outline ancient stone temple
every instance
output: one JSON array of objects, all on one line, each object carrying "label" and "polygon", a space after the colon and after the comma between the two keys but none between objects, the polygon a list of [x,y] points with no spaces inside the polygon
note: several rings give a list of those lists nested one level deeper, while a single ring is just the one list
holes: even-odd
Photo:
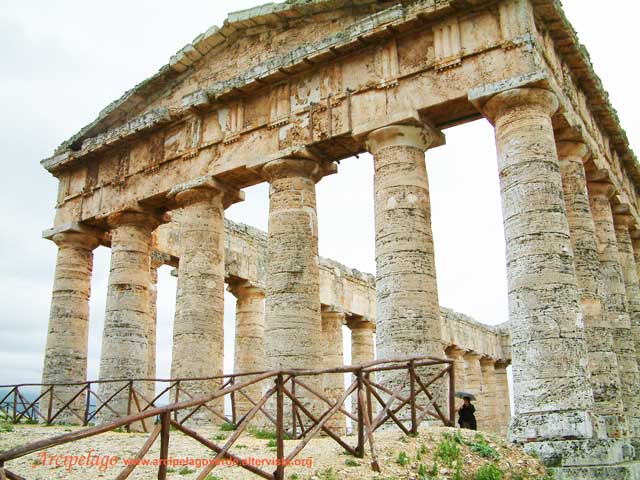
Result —
[{"label": "ancient stone temple", "polygon": [[[340,363],[341,325],[351,327],[354,363],[370,360],[375,349],[378,358],[447,355],[455,361],[459,384],[486,397],[489,405],[480,421],[499,430],[508,402],[505,365],[512,361],[515,410],[508,437],[534,451],[563,478],[639,478],[640,386],[640,224],[638,196],[640,168],[597,75],[556,0],[292,0],[231,14],[221,28],[212,27],[172,57],[167,65],[104,109],[96,120],[64,143],[42,165],[60,181],[54,226],[44,234],[59,246],[43,378],[44,383],[82,380],[86,374],[88,302],[93,250],[100,244],[112,248],[100,374],[102,378],[148,378],[153,372],[155,336],[155,269],[165,262],[179,268],[171,375],[186,377],[210,376],[222,372],[222,320],[225,283],[237,299],[236,371],[266,368],[318,368]],[[442,131],[484,117],[495,127],[506,245],[510,319],[508,332],[483,327],[439,307],[430,208],[427,151],[446,142]],[[374,155],[376,278],[344,274],[344,268],[319,258],[315,185],[338,170],[336,162],[367,151]],[[224,209],[243,198],[242,189],[262,182],[270,184],[269,230],[266,236],[224,223]],[[342,391],[338,379],[327,378],[319,387],[334,397]],[[211,421],[203,411],[198,421]],[[194,360],[194,351],[208,362]]]}]

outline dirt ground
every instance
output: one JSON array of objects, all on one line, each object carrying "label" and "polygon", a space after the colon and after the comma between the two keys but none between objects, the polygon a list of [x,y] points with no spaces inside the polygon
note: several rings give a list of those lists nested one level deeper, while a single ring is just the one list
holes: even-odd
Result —
[{"label": "dirt ground", "polygon": [[[333,440],[327,437],[313,439],[299,454],[300,465],[286,467],[285,479],[315,479],[319,480],[368,479],[389,480],[396,479],[506,480],[543,479],[550,478],[536,459],[526,454],[519,447],[507,445],[503,439],[489,434],[442,427],[422,427],[417,437],[408,437],[393,429],[375,432],[375,444],[381,472],[377,473],[371,470],[371,453],[368,443],[365,458],[356,458],[348,454]],[[109,432],[101,435],[32,454],[9,462],[5,465],[7,469],[28,479],[46,480],[59,479],[81,480],[97,478],[114,479],[125,465],[124,460],[133,458],[149,435],[140,433]],[[177,462],[191,462],[191,465],[174,465],[168,469],[168,479],[194,480],[203,467],[194,463],[200,459],[213,459],[212,451],[176,430],[172,430],[169,443],[169,457]],[[0,452],[23,444],[80,429],[72,426],[10,425],[0,425]],[[254,431],[241,436],[231,451],[240,458],[274,460],[276,455],[273,441]],[[212,471],[206,480],[227,479],[252,479],[259,478],[239,466],[220,465]],[[221,446],[233,432],[223,431],[216,427],[193,427],[205,437]],[[156,479],[157,467],[139,464],[129,478],[134,479]],[[93,465],[76,465],[68,467],[74,454],[77,458],[91,456]],[[151,461],[159,457],[160,442],[158,438],[145,458]],[[285,453],[292,451],[300,441],[288,440],[285,444]],[[356,436],[347,436],[347,443],[355,446]],[[266,464],[262,469],[272,473],[274,467]]]}]

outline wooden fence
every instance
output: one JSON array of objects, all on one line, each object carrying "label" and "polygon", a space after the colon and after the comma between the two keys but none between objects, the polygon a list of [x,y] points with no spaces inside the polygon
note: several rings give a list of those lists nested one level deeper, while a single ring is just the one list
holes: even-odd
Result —
[{"label": "wooden fence", "polygon": [[[133,426],[148,433],[149,437],[135,458],[142,459],[160,436],[160,458],[157,479],[166,480],[169,438],[172,427],[215,452],[216,456],[198,475],[198,480],[202,480],[223,460],[229,460],[263,478],[277,480],[284,480],[284,470],[312,439],[322,434],[332,439],[352,455],[363,459],[368,443],[372,469],[379,471],[373,432],[386,423],[393,423],[407,435],[416,434],[421,423],[428,417],[450,426],[454,425],[455,414],[453,396],[455,389],[453,364],[451,360],[428,357],[419,357],[402,360],[382,360],[363,365],[320,370],[282,370],[199,378],[159,380],[155,379],[117,380],[51,385],[27,384],[0,386],[10,389],[0,401],[0,408],[7,419],[15,423],[28,419],[50,424],[71,412],[85,426],[93,422],[102,411],[111,409],[110,403],[116,395],[126,393],[128,398],[127,415],[114,421],[31,443],[0,453],[0,479],[19,480],[24,478],[8,470],[6,463],[29,454],[97,435],[119,428],[129,429]],[[269,472],[250,464],[231,451],[236,442],[258,416],[274,428],[276,439],[276,470]],[[187,424],[192,415],[202,409],[208,410],[222,421],[232,423],[235,430],[222,446],[210,441]],[[322,390],[311,386],[325,375],[351,373],[350,384],[339,399],[329,399]],[[194,398],[182,385],[201,380],[219,380],[222,388],[206,396]],[[392,390],[374,379],[384,372],[394,372],[395,377],[406,375],[404,387]],[[161,382],[168,385],[152,398],[147,399],[136,386],[144,382]],[[110,382],[123,383],[110,397],[102,399],[97,386]],[[338,429],[328,421],[337,416],[353,425],[351,441],[343,428]],[[231,416],[215,410],[212,404],[230,396]],[[166,393],[188,399],[161,406],[155,404]],[[40,387],[40,393],[35,400],[28,401],[23,393],[24,388]],[[122,480],[128,478],[135,468],[136,464],[125,466],[115,479]],[[240,396],[252,405],[246,412],[237,413],[236,404]],[[261,384],[262,398],[252,398],[248,392]],[[77,412],[77,401],[84,396],[84,412]],[[37,404],[46,398],[47,411],[41,412]],[[347,400],[351,397],[354,401],[353,411],[348,411]],[[55,392],[66,388],[64,402]],[[286,445],[292,447],[285,453],[285,439],[294,439]],[[444,398],[448,403],[448,409],[438,401]],[[92,398],[96,401],[94,408],[90,408]],[[69,389],[75,386],[77,390],[69,394]]]}]

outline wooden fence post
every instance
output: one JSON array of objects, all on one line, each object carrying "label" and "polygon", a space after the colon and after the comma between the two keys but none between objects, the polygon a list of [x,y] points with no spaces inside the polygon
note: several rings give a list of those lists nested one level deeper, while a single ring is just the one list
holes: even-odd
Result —
[{"label": "wooden fence post", "polygon": [[410,396],[411,426],[411,434],[415,436],[418,432],[418,427],[415,394],[416,396],[415,377],[415,367],[414,362],[412,359],[409,363],[409,368],[408,370],[410,382]]},{"label": "wooden fence post", "polygon": [[167,468],[168,453],[170,429],[170,412],[165,412],[160,415],[161,426],[161,430],[160,434],[161,438],[160,453],[160,464],[158,470],[158,480],[166,480]]},{"label": "wooden fence post", "polygon": [[[364,416],[366,413],[363,409],[360,400],[357,403],[357,442],[356,453],[358,458],[363,458],[365,449],[364,426]],[[357,373],[357,389],[356,398],[360,399],[361,394],[363,387],[363,370],[361,366]]]},{"label": "wooden fence post", "polygon": [[276,377],[277,395],[276,418],[277,450],[276,469],[274,473],[274,480],[284,480],[284,402],[284,393],[283,376],[280,372]]}]

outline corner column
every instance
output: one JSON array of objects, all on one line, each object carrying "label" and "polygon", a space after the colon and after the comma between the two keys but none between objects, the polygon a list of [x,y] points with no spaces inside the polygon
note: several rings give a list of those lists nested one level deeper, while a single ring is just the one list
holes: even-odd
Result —
[{"label": "corner column", "polygon": [[[264,305],[265,293],[264,289],[257,286],[248,281],[231,282],[227,288],[236,298],[235,346],[234,373],[256,372],[265,370],[264,347]],[[236,393],[235,398],[236,418],[241,419],[255,405],[241,393]],[[262,395],[262,383],[256,383],[241,391],[257,403]],[[242,383],[251,379],[250,375],[236,378],[236,383]]]},{"label": "corner column", "polygon": [[515,88],[494,95],[482,106],[484,113],[494,122],[506,243],[510,317],[512,324],[512,349],[514,384],[515,414],[510,430],[510,440],[518,442],[537,442],[567,438],[582,439],[594,436],[590,411],[593,407],[593,398],[588,376],[583,326],[569,230],[551,116],[558,109],[558,100],[553,92],[539,88]]},{"label": "corner column", "polygon": [[[438,295],[437,290],[428,179],[425,161],[425,151],[430,147],[445,143],[442,134],[429,128],[404,125],[395,125],[378,129],[368,134],[366,144],[374,159],[374,179],[376,246],[376,296],[377,354],[379,359],[398,359],[416,356],[443,356]],[[382,372],[379,376],[382,382],[393,390],[406,386],[405,372]]]},{"label": "corner column", "polygon": [[631,323],[626,302],[626,288],[619,253],[615,227],[610,201],[611,197],[614,193],[613,185],[606,183],[589,182],[588,186],[591,208],[595,224],[599,247],[599,256],[606,289],[606,312],[608,324],[612,330],[613,345],[617,358],[622,400],[629,427],[632,435],[637,437],[640,433],[640,400],[638,391],[640,379],[636,355],[635,344],[632,334]]},{"label": "corner column", "polygon": [[[174,325],[171,374],[172,378],[219,377],[223,374],[224,350],[224,333],[223,329],[225,274],[224,247],[224,214],[226,189],[211,178],[203,178],[196,181],[174,187],[169,194],[182,209],[180,217],[179,264]],[[220,378],[205,380],[181,381],[178,399],[183,400],[205,396],[218,390],[224,381]],[[192,424],[222,423],[225,402],[221,398],[208,403],[206,408],[201,406],[187,421]]]},{"label": "corner column", "polygon": [[[321,311],[322,323],[323,349],[323,368],[340,368],[344,367],[342,326],[345,321],[345,313],[341,308],[334,306],[323,306]],[[338,401],[342,396],[344,392],[344,373],[323,374],[323,388],[326,396],[332,403]],[[328,421],[330,427],[335,431],[344,434],[346,427],[346,418],[339,412]]]},{"label": "corner column", "polygon": [[[268,240],[267,244],[265,322],[265,354],[270,369],[322,369],[322,328],[319,292],[319,267],[317,218],[315,185],[322,177],[324,173],[318,161],[305,158],[289,158],[270,161],[261,170],[270,183]],[[310,394],[306,400],[302,391],[299,396],[315,411],[317,402]],[[306,379],[314,389],[321,390],[320,380],[315,376]]]},{"label": "corner column", "polygon": [[[151,316],[151,284],[150,261],[152,232],[160,223],[158,218],[150,213],[139,211],[124,211],[109,216],[108,221],[111,231],[111,263],[108,287],[100,369],[100,380],[146,378],[148,374],[149,346],[147,335]],[[109,405],[113,412],[105,407],[100,414],[100,421],[107,422],[137,411],[134,403],[129,401],[128,389],[116,395]],[[120,382],[100,384],[101,397],[106,400],[125,384]],[[133,387],[146,397],[150,394],[148,382],[136,382]]]},{"label": "corner column", "polygon": [[583,142],[562,141],[557,143],[559,162],[568,221],[574,255],[574,263],[580,298],[580,305],[584,322],[590,381],[594,398],[594,411],[605,424],[608,432],[613,436],[621,435],[620,416],[622,412],[621,390],[617,356],[614,351],[612,329],[606,314],[604,303],[606,295],[599,257],[595,225],[590,207],[584,163],[591,156],[587,147]]},{"label": "corner column", "polygon": [[[45,351],[42,379],[43,384],[75,382],[83,382],[87,380],[87,359],[89,316],[89,304],[93,258],[93,251],[99,244],[97,235],[74,231],[68,231],[55,234],[49,238],[58,246],[57,257]],[[81,395],[55,419],[55,423],[81,424],[84,413],[85,395]],[[67,387],[54,387],[54,398],[51,407],[53,414],[67,403],[82,387],[82,385]],[[42,398],[40,408],[46,415],[51,397],[48,393]]]}]

